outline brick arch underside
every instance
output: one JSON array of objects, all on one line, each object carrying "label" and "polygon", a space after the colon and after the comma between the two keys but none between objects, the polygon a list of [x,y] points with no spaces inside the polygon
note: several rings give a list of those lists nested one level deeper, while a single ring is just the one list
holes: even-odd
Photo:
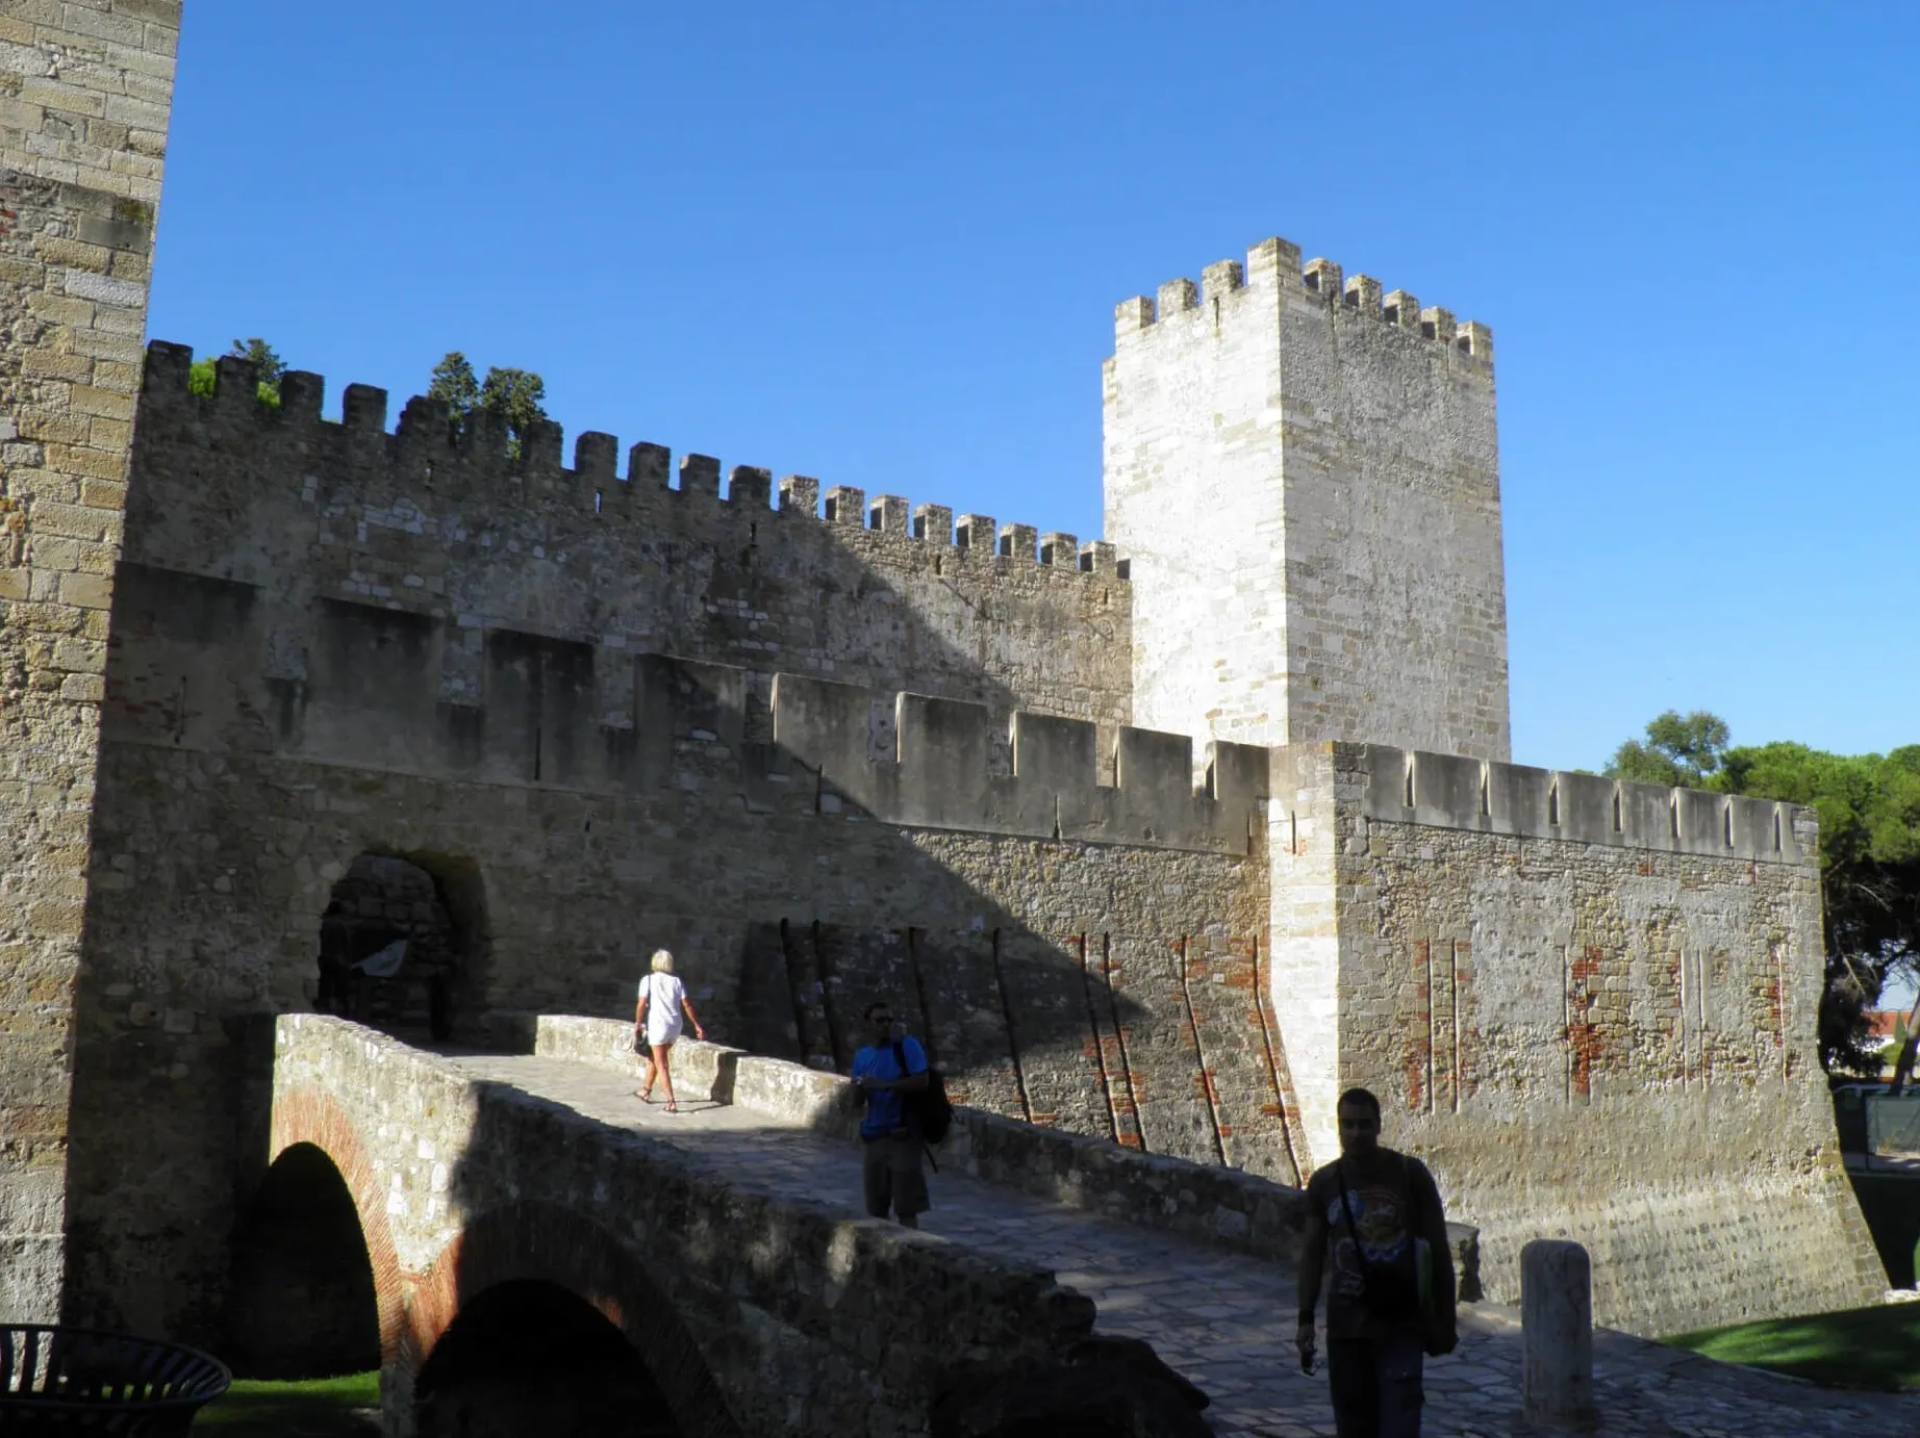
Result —
[{"label": "brick arch underside", "polygon": [[399,1264],[376,1175],[351,1118],[336,1100],[316,1088],[301,1086],[278,1098],[273,1105],[270,1149],[272,1162],[297,1144],[314,1145],[331,1160],[345,1182],[356,1209],[373,1273],[383,1367],[401,1360],[407,1308],[407,1284]]},{"label": "brick arch underside", "polygon": [[606,1317],[640,1353],[689,1438],[744,1438],[698,1346],[635,1252],[602,1226],[560,1205],[530,1201],[508,1204],[469,1220],[424,1276],[410,1278],[400,1267],[375,1172],[352,1119],[337,1101],[320,1089],[302,1084],[276,1100],[271,1118],[271,1160],[298,1144],[310,1144],[326,1154],[344,1179],[357,1211],[373,1271],[383,1366],[417,1372],[467,1300],[500,1283],[519,1279],[549,1281],[574,1293]]},{"label": "brick arch underside", "polygon": [[625,1336],[645,1362],[688,1438],[744,1438],[698,1345],[637,1254],[606,1228],[562,1205],[523,1200],[492,1209],[469,1220],[424,1276],[413,1285],[401,1358],[416,1373],[454,1321],[463,1303],[502,1282],[540,1280],[565,1288],[595,1308]]}]

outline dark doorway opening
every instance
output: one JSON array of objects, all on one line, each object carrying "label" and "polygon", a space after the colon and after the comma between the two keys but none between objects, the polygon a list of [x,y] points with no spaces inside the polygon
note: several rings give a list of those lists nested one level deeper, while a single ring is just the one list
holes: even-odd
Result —
[{"label": "dark doorway opening", "polygon": [[514,1280],[495,1285],[465,1303],[420,1370],[414,1390],[417,1438],[651,1438],[680,1438],[683,1432],[640,1354],[605,1316],[578,1296],[557,1284],[536,1280]]},{"label": "dark doorway opening", "polygon": [[381,1364],[378,1310],[372,1266],[358,1214],[346,1182],[330,1158],[316,1146],[301,1143],[288,1148],[272,1165],[242,1219],[236,1238],[230,1304],[230,1341],[224,1354],[240,1378],[306,1379],[369,1371]]},{"label": "dark doorway opening", "polygon": [[317,1007],[399,1036],[445,1040],[454,1033],[456,1000],[469,978],[483,941],[478,901],[478,876],[472,863],[370,852],[359,854],[334,886],[321,925]]}]

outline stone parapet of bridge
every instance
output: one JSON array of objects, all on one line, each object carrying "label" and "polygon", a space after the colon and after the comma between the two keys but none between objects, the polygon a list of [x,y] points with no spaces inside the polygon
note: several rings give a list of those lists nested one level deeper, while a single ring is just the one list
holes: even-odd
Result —
[{"label": "stone parapet of bridge", "polygon": [[[1066,1129],[1029,1123],[973,1107],[957,1106],[951,1134],[937,1150],[937,1162],[978,1179],[1147,1229],[1173,1233],[1263,1260],[1298,1263],[1305,1216],[1303,1191],[1257,1174],[1168,1155],[1152,1154]],[[673,1051],[677,1090],[760,1112],[783,1124],[850,1139],[856,1130],[859,1111],[851,1081],[844,1076],[711,1043],[682,1039]],[[642,1061],[633,1051],[631,1025],[615,1019],[502,1012],[490,1016],[492,1031],[507,1046],[638,1077]],[[1448,1224],[1461,1292],[1477,1293],[1478,1234],[1469,1224]]]},{"label": "stone parapet of bridge", "polygon": [[498,1283],[529,1278],[559,1285],[591,1303],[634,1345],[663,1391],[682,1432],[719,1438],[777,1432],[801,1435],[915,1431],[958,1373],[1048,1361],[1092,1329],[1093,1305],[1039,1268],[995,1259],[936,1238],[785,1197],[659,1140],[605,1124],[502,1083],[475,1080],[453,1063],[338,1018],[290,1014],[276,1023],[271,1129],[274,1158],[303,1143],[322,1149],[347,1182],[366,1239],[380,1318],[383,1405],[390,1434],[411,1432],[415,1377],[464,1304]]}]

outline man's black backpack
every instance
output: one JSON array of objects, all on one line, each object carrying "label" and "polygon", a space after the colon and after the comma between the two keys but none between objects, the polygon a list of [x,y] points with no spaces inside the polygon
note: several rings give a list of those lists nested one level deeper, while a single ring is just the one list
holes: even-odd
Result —
[{"label": "man's black backpack", "polygon": [[[930,1144],[942,1143],[951,1128],[953,1110],[940,1073],[929,1063],[926,1071],[928,1082],[923,1090],[901,1093],[903,1111],[913,1119],[924,1141]],[[909,1074],[903,1043],[897,1040],[893,1046],[896,1062],[903,1077]]]}]

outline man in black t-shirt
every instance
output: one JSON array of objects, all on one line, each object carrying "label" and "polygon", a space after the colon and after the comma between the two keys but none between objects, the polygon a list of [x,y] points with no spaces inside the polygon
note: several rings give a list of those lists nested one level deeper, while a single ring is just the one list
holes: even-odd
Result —
[{"label": "man in black t-shirt", "polygon": [[1439,1193],[1425,1164],[1379,1145],[1381,1118],[1377,1097],[1357,1087],[1342,1094],[1337,1106],[1342,1158],[1312,1174],[1306,1190],[1307,1216],[1299,1281],[1298,1346],[1304,1371],[1312,1372],[1315,1346],[1314,1314],[1323,1276],[1329,1273],[1327,1315],[1329,1380],[1339,1438],[1418,1438],[1423,1400],[1423,1355],[1450,1353],[1457,1344],[1454,1277]]}]

